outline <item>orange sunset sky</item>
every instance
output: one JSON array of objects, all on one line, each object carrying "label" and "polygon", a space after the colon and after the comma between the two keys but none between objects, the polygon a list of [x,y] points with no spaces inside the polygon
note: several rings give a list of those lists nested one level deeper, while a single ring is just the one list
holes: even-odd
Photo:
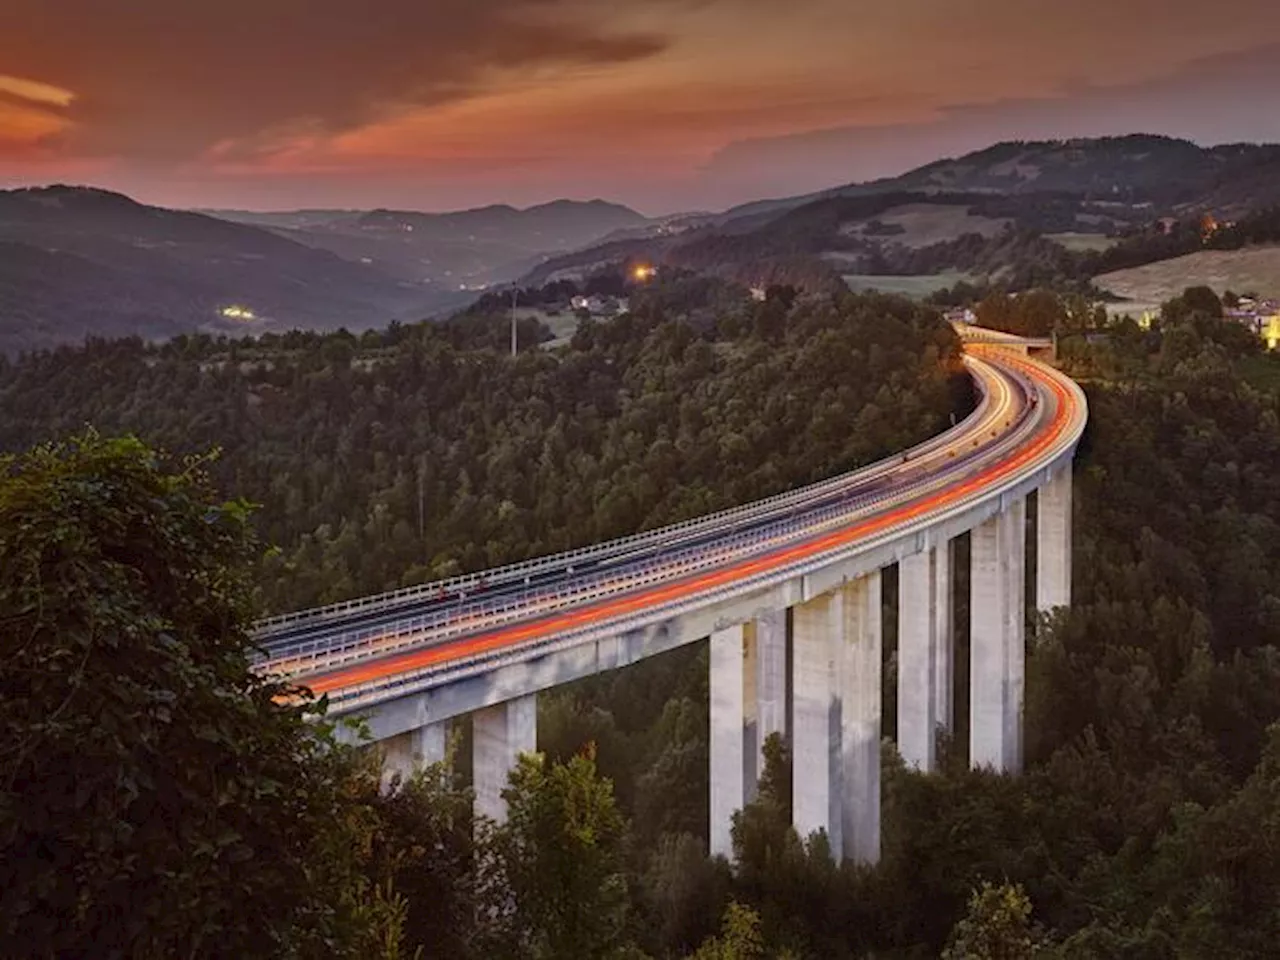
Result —
[{"label": "orange sunset sky", "polygon": [[410,0],[5,0],[0,43],[0,185],[74,181],[123,190],[145,201],[179,206],[458,208],[492,202],[533,203],[561,196],[613,198],[651,214],[729,204],[882,175],[998,140],[1134,132],[1169,133],[1201,141],[1280,140],[1280,0],[895,0],[871,3],[858,0]]}]

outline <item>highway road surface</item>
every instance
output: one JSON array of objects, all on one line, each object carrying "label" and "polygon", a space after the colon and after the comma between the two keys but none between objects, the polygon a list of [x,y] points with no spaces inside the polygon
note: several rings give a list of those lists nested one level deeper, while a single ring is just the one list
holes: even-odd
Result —
[{"label": "highway road surface", "polygon": [[965,360],[982,400],[966,420],[925,443],[866,468],[789,493],[682,524],[565,554],[262,622],[256,635],[265,653],[258,667],[329,697],[333,710],[401,695],[441,671],[520,653],[582,630],[614,625],[620,630],[653,609],[720,593],[811,558],[854,547],[892,530],[918,523],[987,492],[1021,471],[1032,470],[1059,447],[1076,441],[1084,410],[1078,388],[1050,368],[1007,349],[977,344],[968,346]]}]

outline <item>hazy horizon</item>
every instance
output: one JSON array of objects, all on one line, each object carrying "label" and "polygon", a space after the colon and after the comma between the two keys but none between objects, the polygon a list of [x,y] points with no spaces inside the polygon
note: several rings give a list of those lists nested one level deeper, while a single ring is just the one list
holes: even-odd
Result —
[{"label": "hazy horizon", "polygon": [[[609,196],[551,196],[515,203],[500,200],[484,201],[463,207],[359,206],[319,203],[300,206],[258,205],[175,206],[171,208],[203,213],[234,212],[261,214],[280,214],[313,212],[356,213],[379,209],[428,214],[444,214],[470,212],[496,207],[508,207],[522,212],[560,202],[601,203],[623,206],[651,219],[675,216],[719,213],[736,206],[759,201],[777,200],[878,179],[902,176],[932,162],[958,159],[967,154],[997,145],[1005,140],[980,144],[972,149],[935,156],[901,169],[891,169],[865,177],[821,184],[792,192],[750,196],[722,207],[693,207],[651,212]],[[99,189],[126,194],[138,202],[154,206],[167,206],[149,198],[145,194],[131,193],[98,183],[51,180],[4,184],[0,189],[37,189],[61,186],[72,188]],[[1056,139],[1100,139],[1104,137],[1141,136],[1173,136],[1149,131],[1131,131],[1127,133],[1100,134],[1096,138],[1066,137],[1009,138],[1031,142],[1044,142]],[[1280,140],[1245,141],[1225,139],[1212,142],[1201,142],[1177,137],[1205,149],[1241,143],[1260,146],[1280,145]],[[837,131],[814,131],[813,136],[844,133]]]}]

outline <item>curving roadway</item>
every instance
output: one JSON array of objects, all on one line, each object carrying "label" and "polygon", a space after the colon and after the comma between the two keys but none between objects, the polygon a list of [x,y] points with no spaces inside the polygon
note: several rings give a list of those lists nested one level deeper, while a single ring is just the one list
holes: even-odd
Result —
[{"label": "curving roadway", "polygon": [[264,652],[259,667],[329,697],[333,713],[343,713],[404,696],[465,673],[532,656],[604,630],[622,632],[659,617],[746,590],[924,526],[1071,455],[1087,415],[1082,392],[1070,379],[1014,350],[970,342],[964,359],[982,397],[975,411],[962,422],[925,443],[866,468],[786,494],[707,517],[561,555],[262,622],[257,636]]}]

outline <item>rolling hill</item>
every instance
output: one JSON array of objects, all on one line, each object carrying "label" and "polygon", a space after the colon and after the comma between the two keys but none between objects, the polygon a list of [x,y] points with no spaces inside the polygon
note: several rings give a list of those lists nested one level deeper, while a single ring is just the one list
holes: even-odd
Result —
[{"label": "rolling hill", "polygon": [[[198,214],[142,205],[122,195],[92,188],[57,186],[0,192],[0,352],[10,353],[82,340],[86,335],[165,337],[181,332],[256,332],[264,329],[362,327],[384,324],[392,319],[418,319],[459,303],[458,291],[440,285],[408,283],[367,265],[282,237],[271,231]],[[222,312],[232,306],[243,308],[236,320]]]},{"label": "rolling hill", "polygon": [[233,221],[269,227],[289,239],[370,265],[396,278],[412,282],[430,281],[457,288],[474,288],[514,279],[548,257],[595,243],[614,234],[647,229],[651,221],[627,207],[598,200],[586,202],[559,200],[521,210],[507,205],[495,205],[469,210],[436,214],[384,209],[364,212],[304,211],[273,213],[213,211],[214,215]]},{"label": "rolling hill", "polygon": [[[893,178],[843,186],[815,194],[747,204],[710,217],[689,218],[692,229],[677,235],[644,238],[580,251],[548,261],[527,276],[530,282],[580,274],[614,258],[646,258],[755,283],[771,273],[767,265],[783,258],[793,265],[809,262],[801,272],[810,286],[826,289],[841,275],[858,288],[876,285],[876,278],[892,278],[896,289],[904,278],[959,276],[1003,282],[1015,287],[1066,282],[1081,288],[1108,264],[1129,266],[1187,252],[1186,239],[1199,246],[1197,223],[1201,212],[1211,212],[1224,221],[1245,217],[1280,201],[1280,146],[1243,144],[1206,148],[1168,137],[1137,135],[1087,140],[1000,143],[957,159],[943,159]],[[1165,217],[1181,223],[1177,237],[1161,242],[1156,224]],[[1123,238],[1132,242],[1113,252]]]},{"label": "rolling hill", "polygon": [[1268,298],[1280,297],[1280,246],[1259,246],[1233,250],[1205,250],[1128,269],[1106,273],[1094,278],[1098,286],[1124,299],[1145,304],[1158,304],[1173,298],[1189,286],[1203,285],[1210,287],[1220,294],[1228,290],[1241,294],[1248,292]]},{"label": "rolling hill", "polygon": [[1203,147],[1186,140],[1154,135],[1135,134],[1130,136],[1056,141],[1005,141],[957,158],[942,159],[892,178],[844,185],[816,193],[739,205],[717,216],[716,223],[773,217],[802,205],[831,198],[908,191],[1010,195],[1069,194],[1081,200],[1127,206],[1148,204],[1164,212],[1182,208],[1212,209],[1225,217],[1280,201],[1280,144],[1237,144]]}]

